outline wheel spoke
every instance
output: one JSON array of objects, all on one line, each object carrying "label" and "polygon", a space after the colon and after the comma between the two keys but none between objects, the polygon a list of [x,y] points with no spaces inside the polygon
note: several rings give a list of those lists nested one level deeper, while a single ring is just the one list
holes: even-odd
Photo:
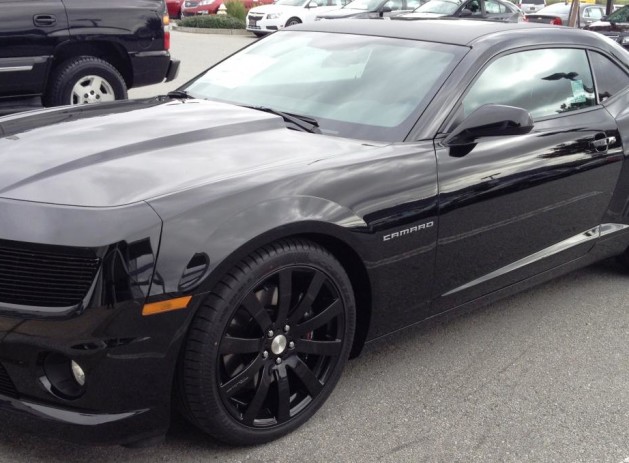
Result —
[{"label": "wheel spoke", "polygon": [[271,319],[267,312],[263,306],[257,298],[254,293],[249,293],[245,298],[242,303],[242,305],[256,321],[260,327],[263,333],[272,325]]},{"label": "wheel spoke", "polygon": [[227,336],[222,339],[220,346],[220,354],[240,354],[253,353],[261,350],[262,344],[260,338],[255,339],[232,337]]},{"label": "wheel spoke", "polygon": [[300,336],[316,329],[324,325],[341,314],[342,306],[340,299],[337,299],[321,312],[314,317],[295,327],[294,334],[296,336]]},{"label": "wheel spoke", "polygon": [[244,423],[251,425],[258,415],[267,396],[272,377],[269,373],[268,369],[264,368],[261,375],[260,380],[254,396],[243,416]]},{"label": "wheel spoke", "polygon": [[292,296],[292,270],[286,269],[279,272],[279,293],[278,310],[276,322],[279,323],[283,323],[286,319],[289,313]]},{"label": "wheel spoke", "polygon": [[294,324],[303,318],[304,314],[311,308],[312,303],[316,298],[320,291],[322,286],[326,279],[325,275],[320,272],[316,272],[313,277],[306,292],[294,312],[290,317],[290,322]]},{"label": "wheel spoke", "polygon": [[341,340],[327,341],[314,341],[302,339],[296,342],[296,347],[297,352],[305,354],[310,354],[326,356],[339,356],[342,346]]},{"label": "wheel spoke", "polygon": [[277,419],[278,423],[286,422],[290,417],[290,386],[285,365],[282,364],[278,366],[275,371],[275,375],[277,383],[278,395],[278,401]]},{"label": "wheel spoke", "polygon": [[323,386],[310,369],[299,357],[293,356],[287,364],[291,368],[307,389],[310,395],[314,398],[321,392]]},{"label": "wheel spoke", "polygon": [[254,361],[241,372],[221,386],[220,387],[221,392],[228,397],[232,397],[243,389],[253,378],[263,364],[263,360],[261,357],[257,357]]}]

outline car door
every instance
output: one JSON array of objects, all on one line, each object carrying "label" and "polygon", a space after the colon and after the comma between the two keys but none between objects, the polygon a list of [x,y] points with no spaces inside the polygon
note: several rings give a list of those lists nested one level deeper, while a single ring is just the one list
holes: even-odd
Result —
[{"label": "car door", "polygon": [[484,68],[463,96],[445,131],[449,132],[459,122],[481,105],[493,103],[520,107],[530,111],[535,123],[532,133],[524,135],[481,139],[475,145],[453,148],[443,146],[436,139],[439,179],[439,231],[433,311],[439,312],[535,275],[582,256],[591,248],[600,231],[598,227],[618,179],[623,157],[622,146],[616,122],[596,97],[586,51],[573,48],[550,48],[515,52],[497,57]]},{"label": "car door", "polygon": [[43,92],[48,68],[56,45],[66,39],[68,35],[68,24],[65,10],[61,0],[0,0],[0,10],[2,17],[0,24],[0,98],[20,95],[38,95]]}]

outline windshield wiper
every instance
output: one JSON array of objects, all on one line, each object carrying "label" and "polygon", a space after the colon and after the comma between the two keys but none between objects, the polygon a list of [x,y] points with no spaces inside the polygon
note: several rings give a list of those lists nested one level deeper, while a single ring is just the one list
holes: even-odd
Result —
[{"label": "windshield wiper", "polygon": [[263,106],[259,106],[239,105],[246,108],[247,108],[265,112],[279,116],[299,130],[306,132],[320,134],[319,124],[317,120],[308,116],[294,114],[292,113],[287,113]]},{"label": "windshield wiper", "polygon": [[171,91],[166,94],[166,97],[177,99],[193,99],[194,97],[189,94],[185,91],[181,90],[174,90],[176,91]]}]

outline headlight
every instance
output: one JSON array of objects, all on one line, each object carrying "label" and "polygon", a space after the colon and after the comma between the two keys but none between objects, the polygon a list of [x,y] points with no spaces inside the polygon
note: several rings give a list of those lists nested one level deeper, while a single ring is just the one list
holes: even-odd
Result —
[{"label": "headlight", "polygon": [[275,12],[277,13],[272,13],[267,15],[267,19],[277,19],[283,14],[280,12]]}]

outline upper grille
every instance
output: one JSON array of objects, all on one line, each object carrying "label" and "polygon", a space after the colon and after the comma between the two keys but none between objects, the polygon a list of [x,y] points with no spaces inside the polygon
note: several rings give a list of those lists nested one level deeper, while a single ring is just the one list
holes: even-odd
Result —
[{"label": "upper grille", "polygon": [[91,249],[60,246],[49,246],[0,240],[0,302],[10,304],[43,307],[70,307],[78,305],[85,297],[94,279],[99,266],[100,260]]},{"label": "upper grille", "polygon": [[17,391],[13,383],[5,369],[3,365],[0,362],[0,394],[16,398],[18,397]]}]

